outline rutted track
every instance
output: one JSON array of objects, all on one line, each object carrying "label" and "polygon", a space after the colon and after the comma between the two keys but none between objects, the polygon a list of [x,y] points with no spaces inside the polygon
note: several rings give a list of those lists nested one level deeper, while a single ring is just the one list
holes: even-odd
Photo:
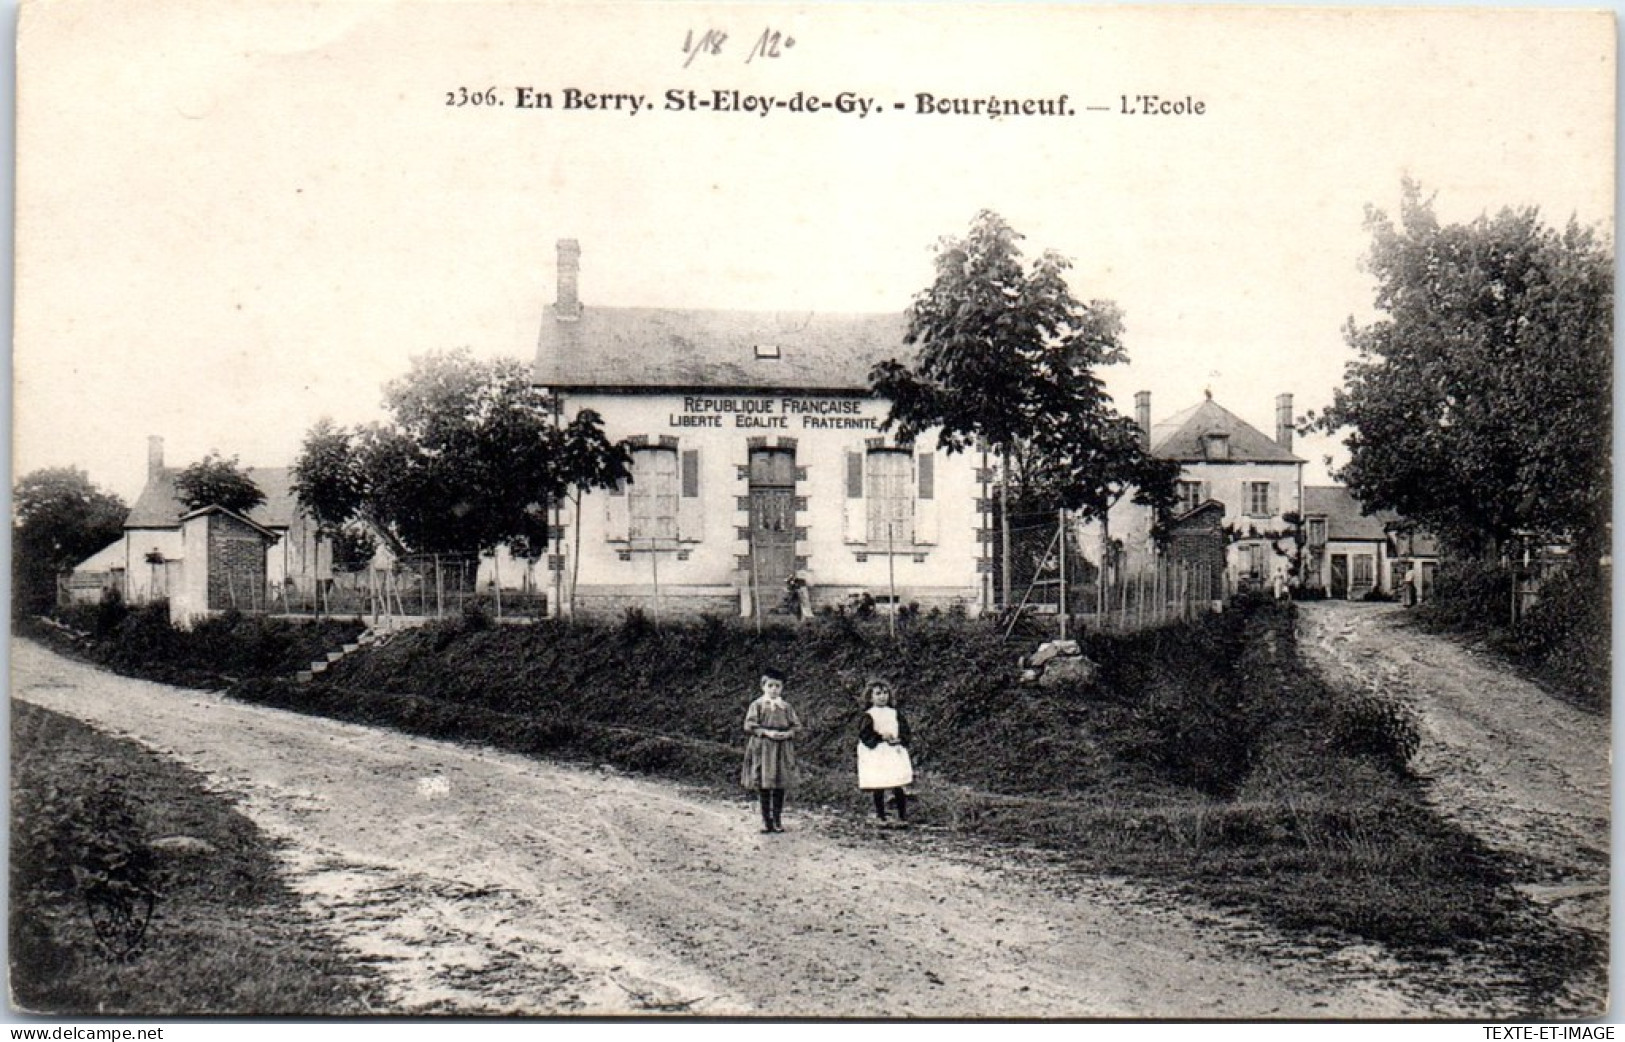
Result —
[{"label": "rutted track", "polygon": [[[1299,605],[1299,646],[1327,681],[1400,699],[1417,712],[1424,736],[1414,766],[1428,782],[1428,798],[1435,808],[1505,856],[1519,876],[1519,888],[1565,923],[1607,939],[1609,931],[1610,721],[1559,701],[1490,656],[1416,628],[1398,606],[1324,602]],[[1604,967],[1598,967],[1597,998],[1601,1001]]]},{"label": "rutted track", "polygon": [[857,837],[848,824],[790,806],[786,835],[762,836],[745,801],[721,801],[669,785],[233,703],[223,697],[118,677],[14,640],[13,695],[130,737],[202,771],[284,846],[290,881],[356,956],[376,963],[390,984],[389,1013],[907,1017],[1181,1017],[1186,1018],[1482,1016],[1509,1010],[1470,1005],[1446,973],[1424,986],[1374,947],[1314,948],[1260,926],[1176,903],[1117,880],[1083,880],[997,855],[976,855],[918,833]]}]

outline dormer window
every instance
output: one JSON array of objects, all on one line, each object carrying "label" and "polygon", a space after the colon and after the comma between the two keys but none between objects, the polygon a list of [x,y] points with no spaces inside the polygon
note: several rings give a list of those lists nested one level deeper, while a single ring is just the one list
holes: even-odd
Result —
[{"label": "dormer window", "polygon": [[754,349],[756,359],[777,359],[781,357],[779,345],[774,344],[755,344]]},{"label": "dormer window", "polygon": [[1204,451],[1204,455],[1207,460],[1230,460],[1230,452],[1229,435],[1224,433],[1209,433],[1204,435],[1202,439]]}]

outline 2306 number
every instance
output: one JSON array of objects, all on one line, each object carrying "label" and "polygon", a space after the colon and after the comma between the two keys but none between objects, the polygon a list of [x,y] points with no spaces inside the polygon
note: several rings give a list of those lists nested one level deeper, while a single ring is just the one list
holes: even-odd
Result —
[{"label": "2306 number", "polygon": [[496,106],[501,104],[497,97],[496,88],[493,86],[483,91],[469,89],[464,86],[447,92],[446,97],[446,105],[451,107],[476,106]]}]

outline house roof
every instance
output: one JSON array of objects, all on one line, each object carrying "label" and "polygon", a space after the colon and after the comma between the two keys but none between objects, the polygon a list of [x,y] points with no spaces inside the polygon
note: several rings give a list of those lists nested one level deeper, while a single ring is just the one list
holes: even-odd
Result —
[{"label": "house roof", "polygon": [[71,571],[76,573],[101,572],[124,567],[125,561],[124,540],[122,536],[93,554],[76,564]]},{"label": "house roof", "polygon": [[1223,434],[1229,437],[1229,462],[1269,462],[1298,463],[1305,462],[1270,438],[1209,398],[1154,425],[1151,431],[1151,450],[1154,455],[1183,462],[1207,462],[1203,439],[1208,434]]},{"label": "house roof", "polygon": [[217,504],[212,504],[186,512],[179,520],[182,524],[195,518],[219,514],[245,525],[273,542],[279,538],[278,534],[270,529],[249,519],[242,514]]},{"label": "house roof", "polygon": [[1327,539],[1341,541],[1387,541],[1387,527],[1399,519],[1392,511],[1378,511],[1372,514],[1365,514],[1360,503],[1347,488],[1340,486],[1305,486],[1303,493],[1303,512],[1305,517],[1325,517],[1327,521]]},{"label": "house roof", "polygon": [[[124,522],[125,529],[176,528],[188,510],[176,495],[175,480],[182,468],[163,467],[151,475]],[[292,486],[292,468],[253,468],[248,469],[248,475],[266,496],[265,502],[244,514],[244,518],[266,529],[286,529],[291,527],[300,510]]]},{"label": "house roof", "polygon": [[[584,307],[576,320],[560,320],[550,305],[543,318],[534,371],[535,383],[549,387],[793,390],[867,392],[871,366],[890,358],[908,359],[914,353],[903,342],[907,319],[901,314],[872,314]],[[758,347],[776,349],[777,357],[759,357]]]}]

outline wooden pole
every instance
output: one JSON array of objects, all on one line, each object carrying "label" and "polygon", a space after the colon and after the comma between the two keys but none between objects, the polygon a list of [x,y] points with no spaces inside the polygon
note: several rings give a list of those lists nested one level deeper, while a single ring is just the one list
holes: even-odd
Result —
[{"label": "wooden pole", "polygon": [[888,628],[891,639],[895,642],[896,636],[896,617],[898,606],[895,579],[895,564],[893,523],[889,521],[886,523],[887,539],[888,580],[890,604],[890,612],[888,616]]},{"label": "wooden pole", "polygon": [[1001,607],[1007,610],[1010,606],[1012,585],[1011,566],[1011,542],[1008,505],[1009,493],[1009,453],[1007,449],[1001,453],[1000,498],[1002,573],[1001,592],[1002,598]]},{"label": "wooden pole", "polygon": [[660,586],[658,570],[658,538],[652,536],[650,540],[650,549],[653,583],[653,591],[654,597],[653,608],[655,628],[658,629],[660,624],[661,606]]},{"label": "wooden pole", "polygon": [[752,613],[754,620],[756,633],[760,636],[762,629],[762,613],[760,583],[759,565],[756,538],[757,534],[757,527],[753,520],[750,530],[750,535],[748,548],[750,554]]},{"label": "wooden pole", "polygon": [[1066,543],[1067,511],[1063,509],[1058,512],[1059,570],[1060,587],[1059,602],[1059,635],[1062,640],[1067,639],[1069,605],[1067,583]]}]

